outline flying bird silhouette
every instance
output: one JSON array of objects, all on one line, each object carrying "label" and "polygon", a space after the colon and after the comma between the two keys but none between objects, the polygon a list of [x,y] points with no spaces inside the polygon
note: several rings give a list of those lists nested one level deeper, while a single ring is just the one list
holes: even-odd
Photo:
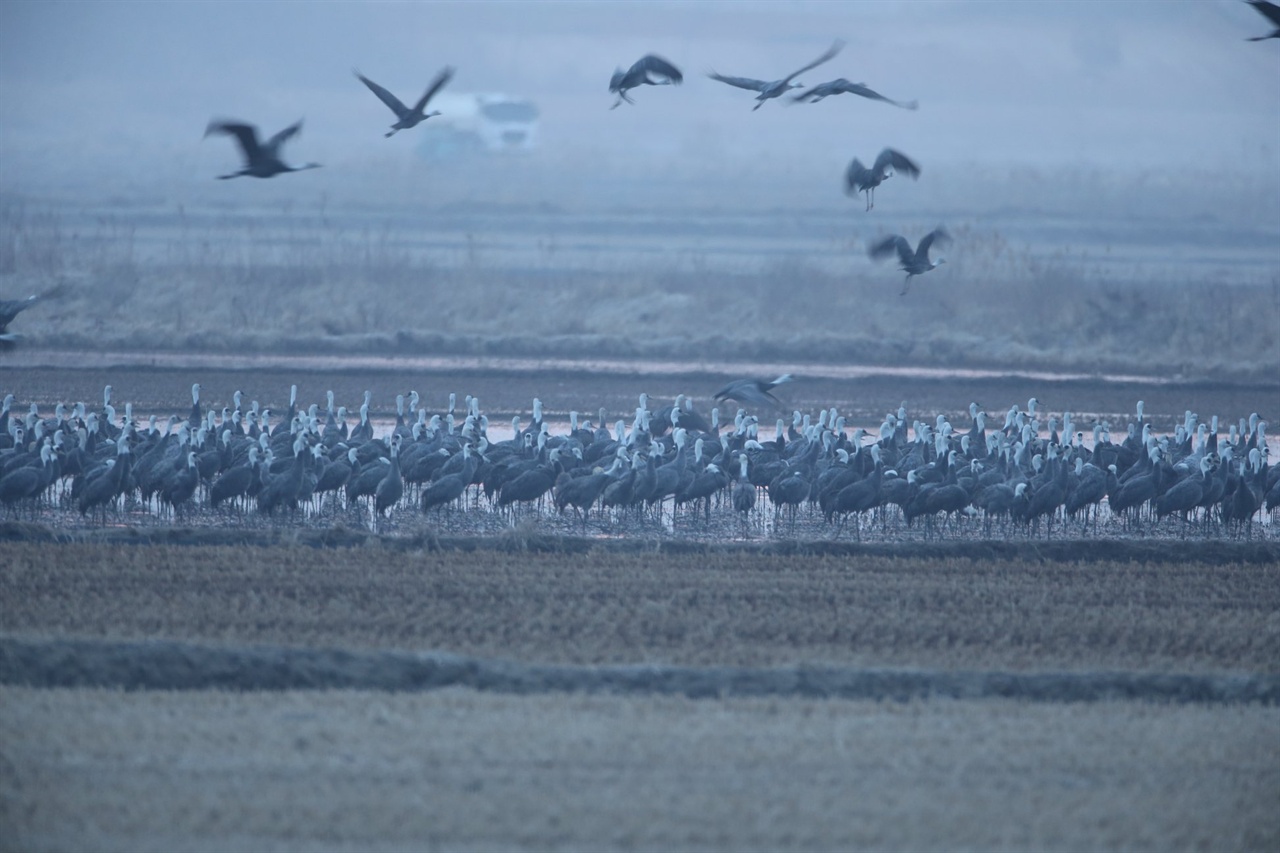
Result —
[{"label": "flying bird silhouette", "polygon": [[1276,28],[1270,35],[1248,38],[1249,41],[1260,41],[1275,38],[1280,38],[1280,6],[1267,0],[1248,0],[1251,6],[1270,21]]},{"label": "flying bird silhouette", "polygon": [[364,76],[358,70],[352,69],[355,76],[362,82],[398,117],[385,136],[390,137],[400,130],[410,129],[430,117],[440,115],[440,111],[424,112],[427,105],[440,89],[449,82],[456,70],[451,67],[446,67],[440,71],[414,106],[409,108],[387,89]]},{"label": "flying bird silhouette", "polygon": [[770,392],[780,385],[794,381],[792,374],[785,374],[769,382],[755,378],[734,380],[726,385],[713,396],[717,401],[734,400],[740,403],[752,403],[763,406],[771,406],[779,409],[783,408],[781,402]]},{"label": "flying bird silhouette", "polygon": [[0,343],[11,344],[19,339],[20,335],[8,332],[8,327],[17,317],[20,313],[44,300],[62,295],[64,288],[60,285],[39,294],[34,294],[24,299],[0,300]]},{"label": "flying bird silhouette", "polygon": [[301,171],[320,167],[319,163],[310,163],[297,167],[288,166],[280,159],[280,149],[285,142],[299,133],[302,125],[301,120],[279,132],[263,143],[259,143],[255,125],[233,121],[213,120],[206,128],[205,137],[215,133],[234,136],[240,147],[246,164],[240,171],[216,177],[223,180],[241,176],[269,178],[281,173]]},{"label": "flying bird silhouette", "polygon": [[863,83],[854,84],[842,77],[819,85],[792,97],[793,102],[802,102],[815,103],[827,97],[844,93],[854,94],[870,99],[882,101],[898,107],[915,111],[918,107],[918,101],[901,102],[888,98],[869,88]]},{"label": "flying bird silhouette", "polygon": [[722,75],[713,71],[708,74],[710,78],[739,88],[757,91],[757,103],[753,110],[758,110],[767,100],[779,97],[793,88],[803,88],[803,84],[791,82],[798,76],[828,61],[837,55],[845,44],[838,40],[820,57],[782,79],[771,81],[765,81],[748,78]]},{"label": "flying bird silhouette", "polygon": [[922,171],[919,166],[900,152],[890,148],[885,148],[878,155],[871,168],[866,167],[855,157],[845,172],[846,194],[853,195],[859,192],[866,192],[868,211],[874,207],[874,190],[885,180],[894,174],[904,174],[916,180]]},{"label": "flying bird silhouette", "polygon": [[625,73],[618,67],[612,76],[608,91],[616,93],[618,98],[610,109],[614,109],[624,101],[634,104],[626,91],[641,85],[677,85],[682,83],[683,76],[679,69],[665,59],[649,53],[638,60]]},{"label": "flying bird silhouette", "polygon": [[900,295],[906,295],[911,278],[929,271],[946,262],[944,258],[938,258],[936,262],[929,259],[929,251],[931,246],[936,243],[940,245],[950,241],[950,235],[940,226],[923,237],[914,252],[905,238],[899,235],[891,235],[871,245],[868,253],[871,258],[877,260],[897,254],[901,264],[901,269],[907,273],[903,289]]}]

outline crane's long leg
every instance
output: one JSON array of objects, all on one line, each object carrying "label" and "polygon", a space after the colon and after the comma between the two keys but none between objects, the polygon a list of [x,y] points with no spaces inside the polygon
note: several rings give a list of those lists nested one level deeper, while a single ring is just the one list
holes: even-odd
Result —
[{"label": "crane's long leg", "polygon": [[904,295],[908,292],[909,284],[912,274],[908,273],[904,281],[904,285],[903,289],[899,295]]}]

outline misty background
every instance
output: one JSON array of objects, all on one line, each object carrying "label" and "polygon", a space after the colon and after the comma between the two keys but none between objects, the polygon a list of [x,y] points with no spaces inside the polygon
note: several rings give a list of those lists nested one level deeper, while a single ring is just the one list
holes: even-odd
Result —
[{"label": "misty background", "polygon": [[[1124,361],[1125,328],[1154,322],[1156,350],[1127,353],[1129,359],[1198,363],[1238,363],[1222,351],[1243,346],[1260,369],[1280,365],[1280,40],[1245,42],[1271,30],[1267,20],[1239,0],[1060,4],[992,2],[844,3],[277,3],[9,2],[0,9],[0,297],[60,280],[110,293],[114,319],[93,329],[68,308],[25,319],[28,336],[44,345],[97,339],[135,321],[164,346],[209,345],[214,331],[250,346],[268,344],[264,316],[275,317],[295,345],[317,335],[380,347],[397,334],[410,345],[473,346],[476,335],[524,349],[514,337],[555,337],[564,346],[630,336],[617,353],[647,354],[642,340],[660,334],[666,352],[700,328],[772,342],[755,356],[876,358],[876,342],[912,336],[951,342],[941,350],[900,345],[894,357],[920,361],[971,354],[987,340],[1005,341],[978,359],[999,364],[1037,354],[1053,364],[1087,341],[1113,346],[1107,365]],[[392,114],[351,75],[355,67],[411,104],[443,65],[459,69],[445,93],[503,93],[537,105],[537,148],[522,153],[426,158],[420,146],[438,118],[384,140]],[[816,57],[838,37],[847,43],[839,57],[799,78],[807,86],[842,76],[896,99],[920,101],[916,113],[845,94],[810,106],[771,101],[753,113],[753,94],[706,79],[706,71],[777,80]],[[241,166],[230,138],[201,136],[210,118],[244,119],[268,135],[303,117],[303,133],[283,148],[286,163],[321,162],[325,168],[271,179],[212,180]],[[900,298],[901,273],[866,258],[866,243],[894,231],[913,241],[939,223],[956,235],[944,265]],[[868,163],[890,145],[923,165],[920,181],[887,180],[872,211],[843,194],[843,171],[854,155]],[[684,69],[684,86],[633,89],[635,103],[610,111],[609,74],[654,51]],[[165,301],[177,278],[197,291]],[[1179,286],[1181,303],[1150,288]],[[171,338],[176,310],[186,338]]]}]

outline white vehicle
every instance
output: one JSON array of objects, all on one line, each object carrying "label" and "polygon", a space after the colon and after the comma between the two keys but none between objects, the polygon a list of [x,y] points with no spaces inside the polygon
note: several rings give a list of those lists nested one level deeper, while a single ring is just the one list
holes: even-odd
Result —
[{"label": "white vehicle", "polygon": [[445,91],[436,96],[430,105],[441,112],[425,124],[418,150],[423,156],[431,158],[478,152],[493,153],[530,151],[536,147],[538,110],[532,102],[522,98],[497,93],[479,94],[452,93]]}]

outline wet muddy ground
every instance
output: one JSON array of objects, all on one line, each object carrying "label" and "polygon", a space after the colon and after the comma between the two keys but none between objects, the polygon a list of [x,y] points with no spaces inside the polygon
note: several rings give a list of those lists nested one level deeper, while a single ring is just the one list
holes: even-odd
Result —
[{"label": "wet muddy ground", "polygon": [[[191,383],[202,383],[202,404],[215,410],[230,404],[237,389],[279,414],[287,409],[290,385],[298,384],[300,405],[325,403],[325,391],[334,390],[337,403],[356,413],[366,390],[371,390],[373,415],[394,415],[396,395],[417,390],[429,412],[445,411],[449,393],[478,396],[491,421],[529,415],[534,396],[540,398],[549,414],[564,417],[573,409],[592,417],[603,406],[610,420],[633,417],[639,393],[651,395],[651,409],[667,404],[680,392],[693,397],[697,410],[709,412],[712,395],[730,379],[792,373],[798,381],[777,391],[789,417],[793,408],[809,414],[834,405],[853,425],[878,426],[885,414],[905,403],[910,417],[931,420],[940,413],[967,429],[969,403],[978,402],[995,422],[1013,405],[1025,409],[1028,398],[1037,397],[1043,411],[1061,417],[1063,411],[1073,411],[1078,428],[1088,431],[1095,420],[1107,420],[1120,438],[1139,399],[1146,402],[1146,416],[1158,432],[1171,432],[1186,410],[1195,411],[1205,423],[1215,414],[1224,419],[1222,428],[1257,411],[1263,418],[1280,419],[1280,384],[1233,384],[1227,376],[1222,382],[1180,383],[1163,376],[1136,377],[1021,375],[1014,364],[1007,375],[953,371],[943,364],[937,372],[839,365],[752,364],[735,367],[722,362],[629,364],[597,361],[451,358],[443,354],[425,354],[421,364],[402,364],[393,359],[266,356],[233,358],[192,354],[73,354],[22,350],[0,354],[0,391],[14,394],[20,408],[36,401],[49,416],[55,403],[83,401],[92,409],[99,408],[104,385],[113,385],[116,408],[131,400],[139,416],[189,413]],[[757,412],[763,425],[771,423],[773,413]],[[736,408],[726,403],[720,411],[731,419]]]}]

